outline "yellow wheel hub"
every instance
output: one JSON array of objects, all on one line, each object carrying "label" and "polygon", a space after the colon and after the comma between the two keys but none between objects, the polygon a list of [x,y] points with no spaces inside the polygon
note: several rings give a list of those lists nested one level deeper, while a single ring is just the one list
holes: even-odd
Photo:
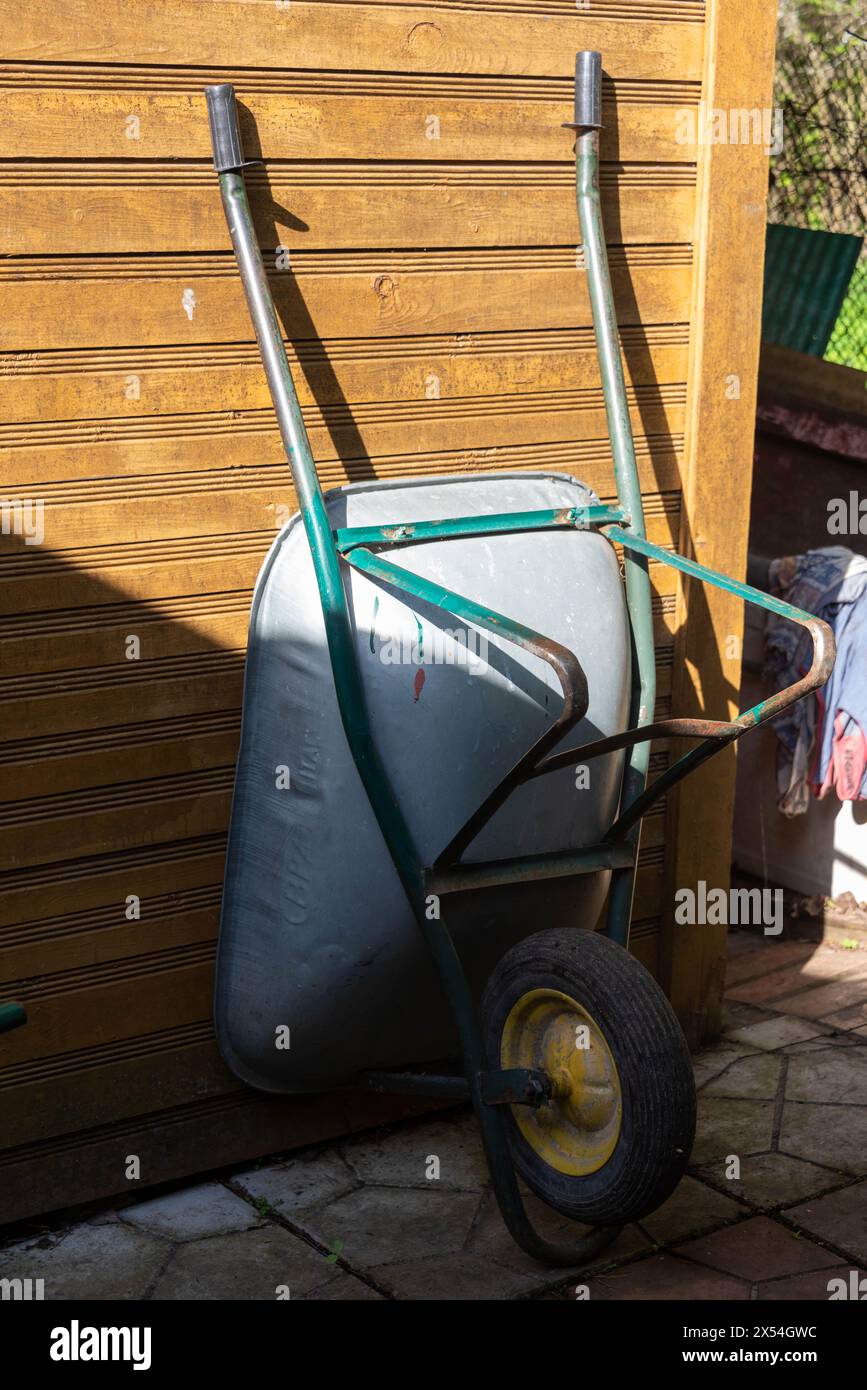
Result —
[{"label": "yellow wheel hub", "polygon": [[535,1109],[525,1106],[512,1106],[516,1122],[528,1144],[551,1168],[570,1176],[585,1176],[601,1169],[614,1152],[620,1133],[622,1118],[622,1096],[617,1068],[604,1036],[592,1016],[571,997],[552,988],[531,990],[518,999],[505,1021],[501,1042],[501,1067],[541,1068],[551,1080],[554,1090],[550,1102]]}]

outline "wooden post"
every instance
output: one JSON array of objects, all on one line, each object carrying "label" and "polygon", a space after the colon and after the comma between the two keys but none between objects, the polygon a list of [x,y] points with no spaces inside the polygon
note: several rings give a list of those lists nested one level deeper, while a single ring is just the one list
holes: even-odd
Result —
[{"label": "wooden post", "polygon": [[[685,440],[685,469],[680,551],[709,566],[742,578],[746,566],[765,239],[768,156],[763,142],[771,110],[776,7],[772,0],[709,0],[699,129],[694,282]],[[692,1046],[720,1030],[726,927],[674,923],[674,892],[705,880],[708,886],[728,888],[736,754],[730,749],[684,783],[669,811],[667,893],[663,932],[663,978]],[[680,715],[724,718],[736,708],[740,682],[743,604],[722,592],[689,581],[678,590],[672,708]],[[751,143],[758,128],[762,142]]]}]

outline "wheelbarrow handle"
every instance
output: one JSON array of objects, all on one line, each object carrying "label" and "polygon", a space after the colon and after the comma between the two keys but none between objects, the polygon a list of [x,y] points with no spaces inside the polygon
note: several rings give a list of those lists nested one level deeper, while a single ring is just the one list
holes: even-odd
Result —
[{"label": "wheelbarrow handle", "polygon": [[206,87],[205,91],[212,144],[214,168],[219,173],[237,172],[247,167],[262,163],[260,159],[245,160],[239,124],[236,97],[233,85],[226,83]]},{"label": "wheelbarrow handle", "polygon": [[601,129],[601,52],[593,50],[584,50],[576,53],[574,125],[577,129]]}]

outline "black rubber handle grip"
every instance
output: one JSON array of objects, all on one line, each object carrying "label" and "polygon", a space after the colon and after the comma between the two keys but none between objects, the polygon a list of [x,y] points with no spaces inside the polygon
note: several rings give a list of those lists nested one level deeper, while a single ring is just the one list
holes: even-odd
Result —
[{"label": "black rubber handle grip", "polygon": [[593,50],[585,50],[577,53],[575,75],[575,111],[574,122],[577,127],[586,128],[601,128],[601,52]]},{"label": "black rubber handle grip", "polygon": [[215,168],[220,173],[242,169],[245,163],[241,141],[234,87],[230,84],[220,84],[205,88]]}]

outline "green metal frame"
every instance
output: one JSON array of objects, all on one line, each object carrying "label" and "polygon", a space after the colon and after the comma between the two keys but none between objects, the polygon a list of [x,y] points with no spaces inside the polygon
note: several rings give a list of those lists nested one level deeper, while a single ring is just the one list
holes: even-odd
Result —
[{"label": "green metal frame", "polygon": [[[346,737],[374,813],[451,1005],[461,1045],[464,1075],[382,1072],[362,1074],[358,1083],[377,1089],[471,1099],[475,1109],[497,1199],[507,1226],[519,1245],[545,1263],[572,1267],[594,1256],[615,1234],[610,1227],[593,1231],[571,1244],[555,1244],[539,1236],[526,1215],[510,1153],[505,1105],[543,1103],[550,1093],[547,1077],[533,1069],[501,1071],[488,1067],[470,987],[444,918],[430,919],[425,911],[427,896],[515,882],[612,870],[605,934],[627,947],[642,817],[650,804],[688,773],[747,731],[824,683],[831,671],[834,647],[831,630],[810,615],[647,542],[599,200],[600,55],[584,53],[576,65],[576,192],[619,505],[490,515],[433,522],[397,521],[391,526],[331,529],[250,213],[233,88],[227,84],[207,89],[214,154],[225,212],[297,494],[318,583],[337,697]],[[379,755],[367,715],[343,580],[342,564],[515,642],[551,664],[560,679],[564,700],[560,717],[516,764],[431,866],[423,863]],[[550,750],[587,712],[587,682],[575,656],[553,640],[448,589],[417,576],[381,555],[385,549],[433,540],[555,528],[594,529],[624,548],[625,593],[632,633],[634,673],[628,731],[553,755]],[[727,722],[673,719],[653,724],[656,679],[648,563],[652,559],[803,624],[813,634],[814,658],[809,673],[796,685]],[[464,866],[460,855],[516,786],[543,773],[620,748],[627,750],[617,819],[598,845],[562,852]],[[701,741],[647,789],[650,739],[681,736]]]}]

